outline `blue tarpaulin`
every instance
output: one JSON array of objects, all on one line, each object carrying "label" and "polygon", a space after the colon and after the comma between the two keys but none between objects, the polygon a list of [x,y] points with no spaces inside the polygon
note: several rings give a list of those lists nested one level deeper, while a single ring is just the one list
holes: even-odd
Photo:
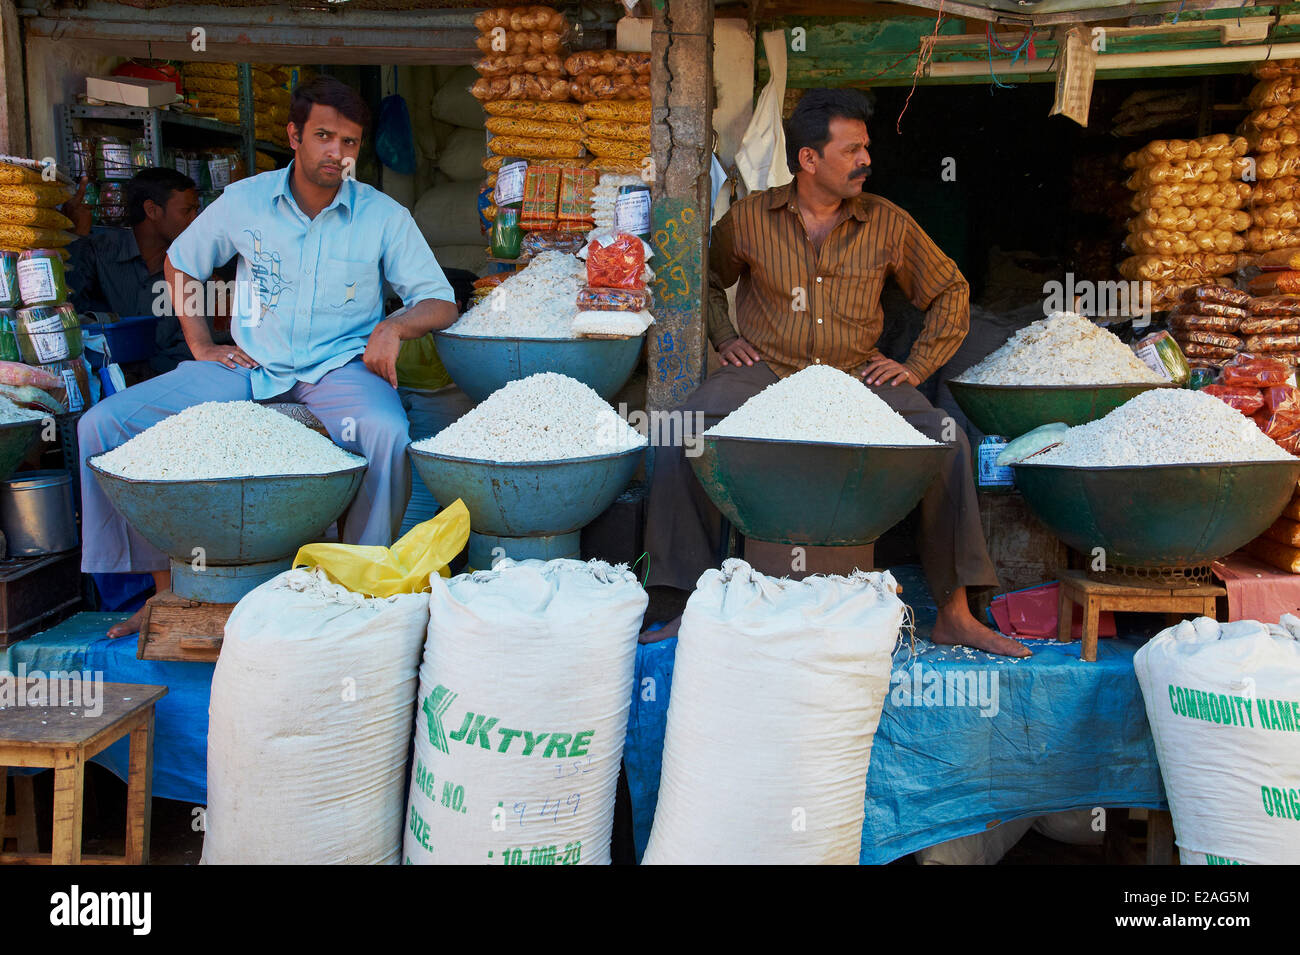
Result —
[{"label": "blue tarpaulin", "polygon": [[[103,682],[166,685],[170,691],[155,705],[155,721],[152,789],[155,796],[206,805],[206,749],[210,690],[215,663],[145,661],[136,659],[137,640],[134,636],[111,640],[103,636],[109,627],[129,615],[121,613],[80,613],[52,629],[0,651],[0,672],[18,673],[22,665],[28,674],[37,669],[48,675],[58,670],[102,674]],[[127,775],[129,740],[123,738],[92,759],[124,779]]]},{"label": "blue tarpaulin", "polygon": [[[939,842],[983,832],[993,824],[1062,810],[1101,807],[1167,808],[1156,756],[1131,658],[1141,641],[1101,640],[1096,664],[1079,660],[1079,642],[1030,641],[1035,656],[1017,662],[979,652],[918,642],[915,656],[902,649],[895,657],[890,689],[875,738],[868,772],[861,863],[883,864]],[[677,640],[638,646],[636,685],[624,757],[632,801],[637,856],[643,853],[653,819]]]}]

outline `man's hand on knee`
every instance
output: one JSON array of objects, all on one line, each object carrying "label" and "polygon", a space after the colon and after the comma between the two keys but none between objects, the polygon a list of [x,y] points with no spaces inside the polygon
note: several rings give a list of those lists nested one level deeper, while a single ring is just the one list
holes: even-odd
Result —
[{"label": "man's hand on knee", "polygon": [[723,365],[749,366],[762,361],[762,356],[743,338],[737,337],[729,340],[718,347],[718,354]]},{"label": "man's hand on knee", "polygon": [[235,345],[221,345],[209,343],[205,345],[198,345],[193,351],[194,359],[200,361],[211,361],[218,362],[229,368],[243,367],[251,369],[258,367],[258,363],[239,347]]},{"label": "man's hand on knee", "polygon": [[869,385],[882,385],[889,384],[895,386],[901,383],[907,383],[917,387],[921,380],[903,365],[892,360],[883,357],[870,362],[860,373],[865,383]]},{"label": "man's hand on knee", "polygon": [[396,364],[401,344],[401,340],[398,328],[390,322],[382,321],[375,328],[369,338],[363,357],[363,362],[370,371],[390,384],[395,389],[398,385]]}]

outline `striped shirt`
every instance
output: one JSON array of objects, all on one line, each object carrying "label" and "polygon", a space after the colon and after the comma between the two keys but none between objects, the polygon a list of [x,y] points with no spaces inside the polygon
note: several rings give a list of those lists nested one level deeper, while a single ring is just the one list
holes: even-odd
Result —
[{"label": "striped shirt", "polygon": [[938,370],[957,351],[969,328],[969,286],[959,270],[906,212],[884,198],[866,193],[846,201],[848,213],[816,249],[806,233],[792,184],[751,194],[732,206],[713,229],[709,265],[710,295],[708,329],[715,348],[736,335],[727,316],[724,290],[739,281],[736,312],[739,333],[782,378],[813,364],[826,364],[854,374],[882,355],[875,347],[884,326],[880,297],[885,280],[891,274],[911,302],[926,314],[922,330],[903,365],[922,381]]}]

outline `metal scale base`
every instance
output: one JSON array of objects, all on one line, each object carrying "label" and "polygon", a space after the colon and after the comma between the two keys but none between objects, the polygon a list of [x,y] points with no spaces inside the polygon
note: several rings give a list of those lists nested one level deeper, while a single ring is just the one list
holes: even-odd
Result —
[{"label": "metal scale base", "polygon": [[497,558],[506,557],[517,561],[531,559],[547,561],[558,558],[581,559],[581,531],[576,531],[558,535],[530,537],[512,537],[488,535],[470,531],[467,549],[467,570],[481,570],[490,569]]},{"label": "metal scale base", "polygon": [[258,586],[290,568],[292,561],[290,557],[273,561],[227,566],[206,565],[199,571],[191,562],[172,559],[170,563],[171,590],[176,596],[206,603],[234,604]]}]

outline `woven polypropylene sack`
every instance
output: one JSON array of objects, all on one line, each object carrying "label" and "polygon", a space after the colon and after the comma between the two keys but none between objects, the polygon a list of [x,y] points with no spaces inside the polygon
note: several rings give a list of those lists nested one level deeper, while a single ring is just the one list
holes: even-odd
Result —
[{"label": "woven polypropylene sack", "polygon": [[730,559],[718,570],[705,571],[687,604],[680,631],[668,715],[658,802],[644,862],[650,864],[733,863],[854,864],[859,860],[866,782],[872,741],[889,684],[891,657],[905,613],[891,574],[855,572],[851,577],[810,577],[800,581],[767,577],[740,560]]},{"label": "woven polypropylene sack", "polygon": [[429,633],[422,665],[415,731],[415,753],[404,847],[405,862],[429,864],[609,864],[615,792],[630,706],[637,636],[648,599],[633,573],[603,563],[566,560],[516,562],[503,558],[493,570],[431,581]]},{"label": "woven polypropylene sack", "polygon": [[1300,770],[1295,735],[1300,726],[1300,620],[1287,614],[1277,626],[1249,620],[1223,624],[1204,617],[1164,630],[1138,650],[1133,663],[1142,692],[1183,864],[1297,864],[1300,860]]},{"label": "woven polypropylene sack", "polygon": [[255,589],[237,604],[228,622],[212,685],[208,734],[208,801],[202,862],[210,864],[395,864],[400,856],[407,759],[416,689],[416,671],[428,620],[427,594],[406,594],[384,599],[365,598],[331,582],[321,573],[298,570],[284,573]]}]

